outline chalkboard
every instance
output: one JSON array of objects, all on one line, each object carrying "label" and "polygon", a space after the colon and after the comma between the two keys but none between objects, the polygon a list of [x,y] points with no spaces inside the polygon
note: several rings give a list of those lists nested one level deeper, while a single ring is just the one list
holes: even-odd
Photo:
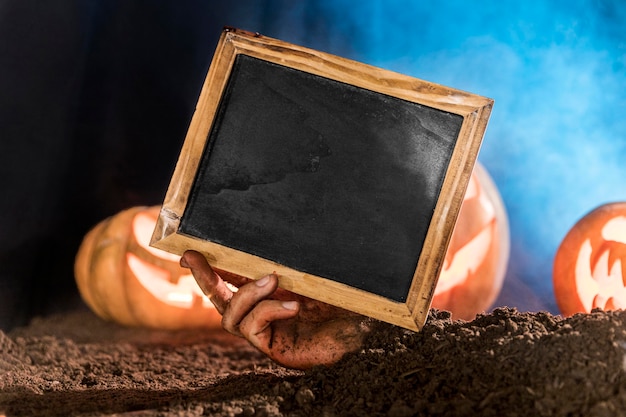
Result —
[{"label": "chalkboard", "polygon": [[222,35],[196,109],[152,239],[152,245],[179,254],[190,248],[204,252],[212,266],[254,278],[276,270],[282,287],[313,298],[412,329],[419,329],[424,321],[462,198],[480,145],[492,104],[491,100],[247,32],[227,29]]}]

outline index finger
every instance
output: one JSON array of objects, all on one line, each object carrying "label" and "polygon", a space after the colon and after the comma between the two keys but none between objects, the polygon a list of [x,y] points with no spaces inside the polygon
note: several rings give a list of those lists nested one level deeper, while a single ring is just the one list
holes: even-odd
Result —
[{"label": "index finger", "polygon": [[197,251],[188,250],[182,256],[180,262],[181,266],[190,269],[196,281],[203,292],[211,301],[215,306],[219,313],[223,315],[224,312],[233,295],[233,293],[221,278],[211,267],[204,256]]}]

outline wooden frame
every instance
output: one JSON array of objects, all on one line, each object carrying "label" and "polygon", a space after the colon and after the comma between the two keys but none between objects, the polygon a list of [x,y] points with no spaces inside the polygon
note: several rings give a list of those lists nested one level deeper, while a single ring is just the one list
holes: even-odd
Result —
[{"label": "wooden frame", "polygon": [[[224,29],[205,81],[150,244],[178,255],[191,248],[204,253],[213,267],[255,279],[275,270],[281,288],[412,330],[419,330],[425,322],[446,251],[488,121],[494,100],[244,31]],[[293,231],[295,237],[281,247],[278,241]],[[343,135],[354,153],[341,148]],[[227,199],[218,210],[216,196]],[[330,197],[323,207],[318,204],[328,192]],[[231,183],[214,185],[225,177]],[[321,175],[334,175],[337,183]],[[290,155],[304,154],[302,161]],[[259,137],[258,142],[251,142],[250,136]],[[292,259],[281,259],[286,252]]]}]

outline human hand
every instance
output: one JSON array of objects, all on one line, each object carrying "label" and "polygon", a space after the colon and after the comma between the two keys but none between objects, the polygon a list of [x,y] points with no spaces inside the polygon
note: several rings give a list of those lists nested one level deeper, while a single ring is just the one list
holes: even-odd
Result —
[{"label": "human hand", "polygon": [[[339,360],[346,353],[361,348],[365,335],[369,332],[371,320],[361,315],[295,294],[278,288],[278,278],[274,273],[255,281],[226,273],[217,273],[208,263],[203,255],[195,251],[186,251],[181,258],[181,266],[189,268],[202,290],[210,299],[222,316],[222,327],[230,333],[244,338],[274,361],[286,367],[298,369],[306,369],[318,365],[329,365]],[[239,288],[235,293],[226,285],[225,280]]]}]

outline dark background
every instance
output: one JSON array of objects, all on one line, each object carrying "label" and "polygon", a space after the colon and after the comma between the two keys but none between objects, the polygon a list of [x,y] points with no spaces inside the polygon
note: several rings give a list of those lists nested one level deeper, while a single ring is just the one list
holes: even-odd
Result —
[{"label": "dark background", "polygon": [[496,99],[479,159],[497,184],[508,213],[511,235],[511,255],[503,289],[495,305],[514,306],[527,311],[547,310],[558,314],[551,281],[553,255],[563,237],[579,218],[597,206],[612,201],[626,201],[626,24],[626,3],[622,0],[573,0],[566,2],[484,0],[479,7],[469,7],[466,0],[423,1],[419,0],[180,0],[0,0],[0,169],[2,174],[0,230],[0,330],[26,323],[31,317],[82,306],[73,280],[73,258],[84,234],[100,220],[133,205],[161,203],[221,29],[226,24],[346,57]]},{"label": "dark background", "polygon": [[[181,1],[96,1],[67,0],[44,2],[29,0],[1,0],[0,8],[0,165],[2,172],[2,214],[0,224],[0,330],[26,323],[32,317],[82,306],[73,278],[73,259],[84,234],[100,220],[131,206],[159,204],[163,197],[222,27],[227,25],[255,31],[270,30],[281,1],[216,2],[203,0]],[[315,30],[315,19],[310,19],[308,34],[323,42],[323,23]]]}]

